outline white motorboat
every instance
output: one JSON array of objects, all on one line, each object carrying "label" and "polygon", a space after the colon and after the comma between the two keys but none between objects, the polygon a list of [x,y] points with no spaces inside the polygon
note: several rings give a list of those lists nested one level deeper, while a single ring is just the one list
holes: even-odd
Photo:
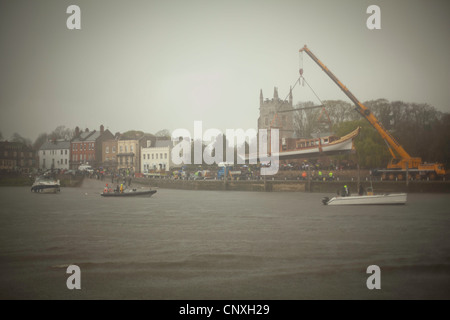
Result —
[{"label": "white motorboat", "polygon": [[48,177],[40,176],[41,177],[37,177],[31,188],[32,193],[33,192],[40,193],[55,193],[60,192],[60,181]]},{"label": "white motorboat", "polygon": [[402,205],[406,204],[407,198],[407,193],[398,193],[396,194],[389,194],[369,195],[347,196],[340,196],[334,197],[330,199],[327,197],[323,197],[322,201],[324,205]]}]

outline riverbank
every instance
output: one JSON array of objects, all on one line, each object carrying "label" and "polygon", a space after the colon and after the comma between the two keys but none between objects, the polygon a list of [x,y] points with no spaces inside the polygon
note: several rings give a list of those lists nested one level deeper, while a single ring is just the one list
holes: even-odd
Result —
[{"label": "riverbank", "polygon": [[[148,186],[154,188],[159,188],[188,190],[240,191],[267,192],[304,192],[327,193],[336,193],[345,183],[353,194],[357,192],[357,182],[355,179],[334,181],[314,181],[292,180],[227,180],[226,182],[217,180],[181,180],[150,178],[136,178],[131,181],[141,186]],[[395,192],[418,193],[450,193],[450,181],[410,181],[407,186],[405,181],[375,181],[371,182],[365,179],[361,181],[365,189],[372,186],[376,193],[390,193]],[[18,176],[10,176],[0,175],[0,186],[16,187],[25,186],[31,186],[35,179],[26,175]],[[61,187],[80,187],[83,182],[84,176],[60,175],[55,178],[60,180]]]},{"label": "riverbank", "polygon": [[[231,181],[205,180],[176,180],[166,179],[138,178],[133,180],[133,183],[145,186],[170,189],[193,190],[240,191],[281,192],[306,192],[329,193],[336,193],[345,183],[353,194],[357,192],[357,181],[312,181],[305,181],[297,180],[293,181],[285,180],[235,180]],[[376,193],[406,192],[409,193],[450,193],[450,182],[446,181],[410,181],[407,186],[405,181],[401,182],[391,181],[379,181],[370,183],[370,181],[362,181],[364,188],[372,187]]]}]

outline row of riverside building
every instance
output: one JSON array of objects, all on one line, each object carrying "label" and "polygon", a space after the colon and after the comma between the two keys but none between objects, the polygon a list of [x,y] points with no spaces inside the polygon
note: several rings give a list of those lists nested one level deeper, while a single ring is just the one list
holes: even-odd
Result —
[{"label": "row of riverside building", "polygon": [[74,136],[70,141],[58,139],[46,141],[36,152],[31,147],[19,146],[20,144],[9,142],[2,142],[0,146],[0,169],[13,171],[23,171],[27,172],[32,168],[37,168],[43,170],[53,169],[60,170],[77,170],[80,165],[89,165],[95,168],[101,168],[106,171],[114,172],[119,171],[124,171],[128,173],[168,172],[173,165],[171,161],[171,151],[173,144],[171,140],[158,138],[151,134],[141,134],[134,137],[124,136],[119,133],[113,134],[101,124],[99,131],[86,129],[82,132],[77,126]]},{"label": "row of riverside building", "polygon": [[[152,134],[146,134],[132,138],[122,136],[118,133],[113,134],[101,124],[99,131],[80,130],[76,127],[74,138],[69,141],[58,140],[48,141],[41,146],[39,150],[34,150],[30,147],[19,143],[5,142],[0,142],[0,170],[17,171],[28,171],[33,168],[46,169],[67,169],[77,170],[80,165],[88,164],[95,168],[103,168],[109,170],[129,170],[136,173],[144,173],[154,171],[169,171],[172,166],[171,157],[171,150],[173,145],[171,140],[160,140]],[[262,89],[260,93],[260,102],[258,124],[258,129],[279,128],[281,139],[293,137],[294,133],[293,117],[286,115],[279,117],[273,117],[280,110],[285,112],[293,110],[292,88],[289,90],[289,100],[280,100],[278,92],[278,88],[274,87],[273,99],[264,99]]]}]

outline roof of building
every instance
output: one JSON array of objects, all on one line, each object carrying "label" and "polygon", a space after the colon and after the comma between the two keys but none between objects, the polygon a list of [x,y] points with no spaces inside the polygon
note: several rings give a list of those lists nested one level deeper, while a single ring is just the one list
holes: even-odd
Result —
[{"label": "roof of building", "polygon": [[162,147],[171,147],[172,145],[172,141],[170,140],[157,140],[155,144],[156,149],[157,148]]},{"label": "roof of building", "polygon": [[57,140],[53,141],[49,140],[51,141],[46,141],[40,148],[39,150],[46,150],[65,149],[70,149],[70,141],[61,140]]},{"label": "roof of building", "polygon": [[28,151],[32,151],[32,147],[20,142],[15,142],[3,141],[1,142],[0,143],[0,149],[5,150],[17,150]]},{"label": "roof of building", "polygon": [[101,132],[95,130],[93,131],[87,131],[81,132],[77,137],[72,140],[72,142],[80,142],[85,141],[92,142],[99,138],[101,134]]}]

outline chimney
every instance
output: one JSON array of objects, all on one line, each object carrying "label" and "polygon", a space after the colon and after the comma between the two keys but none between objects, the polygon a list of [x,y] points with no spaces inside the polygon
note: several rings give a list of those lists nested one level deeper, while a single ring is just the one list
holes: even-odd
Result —
[{"label": "chimney", "polygon": [[100,133],[103,134],[104,132],[104,127],[102,124],[100,127]]},{"label": "chimney", "polygon": [[86,127],[85,132],[89,132],[89,129],[87,128]]},{"label": "chimney", "polygon": [[76,137],[80,134],[80,130],[78,126],[75,128],[75,137]]}]

